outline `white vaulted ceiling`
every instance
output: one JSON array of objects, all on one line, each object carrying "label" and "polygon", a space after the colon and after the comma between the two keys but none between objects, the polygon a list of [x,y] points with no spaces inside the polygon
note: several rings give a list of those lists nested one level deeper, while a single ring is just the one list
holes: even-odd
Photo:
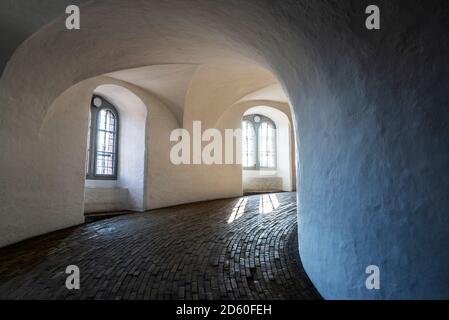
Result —
[{"label": "white vaulted ceiling", "polygon": [[198,67],[197,65],[187,64],[171,64],[167,65],[155,65],[120,71],[107,74],[110,77],[119,80],[125,81],[140,87],[152,93],[156,96],[171,110],[178,120],[178,123],[182,121],[183,112],[186,95],[193,77]]}]

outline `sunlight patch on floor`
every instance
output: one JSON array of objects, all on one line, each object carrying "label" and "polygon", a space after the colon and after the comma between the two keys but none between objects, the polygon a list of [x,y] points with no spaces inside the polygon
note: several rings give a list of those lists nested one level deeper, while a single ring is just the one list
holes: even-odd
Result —
[{"label": "sunlight patch on floor", "polygon": [[237,220],[244,214],[248,199],[246,196],[245,198],[241,198],[234,207],[232,211],[232,213],[228,221],[228,225],[236,220]]},{"label": "sunlight patch on floor", "polygon": [[279,201],[276,195],[275,194],[272,194],[268,195],[262,195],[260,196],[259,207],[259,213],[262,214],[267,214],[272,212],[280,206]]}]

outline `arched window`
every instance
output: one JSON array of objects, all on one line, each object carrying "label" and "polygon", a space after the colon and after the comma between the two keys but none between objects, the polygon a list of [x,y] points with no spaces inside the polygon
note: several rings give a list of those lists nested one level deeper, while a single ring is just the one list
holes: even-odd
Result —
[{"label": "arched window", "polygon": [[265,169],[276,169],[276,128],[274,122],[270,119],[264,116],[255,114],[257,115],[249,115],[244,117],[242,123],[242,149],[243,153],[242,158],[242,164],[245,169],[252,169],[256,170]]},{"label": "arched window", "polygon": [[87,179],[96,179],[113,180],[117,179],[118,165],[118,144],[119,122],[119,116],[115,107],[103,98],[99,96],[94,96],[91,103],[90,123],[88,144],[87,161]]}]

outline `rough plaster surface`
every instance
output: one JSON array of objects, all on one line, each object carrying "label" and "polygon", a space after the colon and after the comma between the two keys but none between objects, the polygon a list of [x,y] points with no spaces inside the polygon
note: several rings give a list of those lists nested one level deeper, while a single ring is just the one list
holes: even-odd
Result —
[{"label": "rough plaster surface", "polygon": [[106,212],[110,212],[126,210],[129,208],[129,193],[128,189],[122,188],[92,188],[88,187],[85,188],[84,211],[86,213]]},{"label": "rough plaster surface", "polygon": [[[295,128],[297,134],[300,252],[305,269],[316,287],[325,298],[354,298],[371,299],[394,298],[449,298],[448,208],[449,134],[448,118],[449,81],[447,1],[377,1],[382,13],[382,30],[370,32],[364,28],[365,8],[370,2],[365,0],[279,1],[198,1],[194,6],[188,1],[110,1],[90,1],[83,9],[83,27],[80,32],[66,33],[62,19],[56,20],[36,33],[17,49],[4,72],[0,84],[0,103],[2,110],[0,141],[1,244],[7,244],[22,238],[79,222],[83,190],[72,182],[78,178],[78,166],[68,158],[55,161],[49,149],[64,150],[63,144],[51,137],[39,136],[38,132],[49,108],[60,94],[83,79],[120,70],[157,64],[211,64],[222,60],[256,64],[273,72],[282,85],[293,107]],[[381,291],[365,290],[365,266],[377,264],[381,270]],[[199,100],[202,106],[190,105],[184,118],[211,113],[210,123],[222,113],[206,102],[210,97]],[[199,184],[216,177],[205,170],[180,176],[172,181],[194,179]],[[49,130],[63,134],[72,122],[53,122]],[[59,178],[67,169],[67,163],[74,163],[73,179],[69,181]],[[64,192],[81,198],[66,205],[67,197],[54,197],[65,187]],[[76,117],[83,116],[74,106],[79,99],[65,110]],[[251,92],[241,92],[235,99],[226,99],[228,104],[236,102]],[[79,136],[78,150],[81,163],[84,148]],[[209,96],[219,92],[222,87],[216,85],[214,90],[205,90]],[[261,87],[273,84],[267,78],[260,83]],[[254,91],[260,89],[247,83],[244,87]],[[224,173],[238,168],[222,168]],[[193,192],[186,199],[199,196]],[[236,88],[231,84],[223,87]]]},{"label": "rough plaster surface", "polygon": [[283,180],[281,177],[273,176],[262,176],[258,173],[256,177],[252,175],[245,172],[243,174],[243,192],[275,192],[283,191]]}]

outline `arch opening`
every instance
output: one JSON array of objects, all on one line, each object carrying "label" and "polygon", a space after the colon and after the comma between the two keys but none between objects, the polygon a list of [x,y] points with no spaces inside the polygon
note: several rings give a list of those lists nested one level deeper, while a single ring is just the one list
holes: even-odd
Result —
[{"label": "arch opening", "polygon": [[130,210],[128,211],[143,211],[145,208],[145,198],[144,194],[145,184],[146,162],[147,142],[146,144],[147,116],[147,108],[141,99],[133,93],[124,87],[112,84],[103,84],[94,89],[94,97],[101,97],[117,108],[120,125],[118,128],[117,159],[117,170],[115,179],[94,178],[87,176],[85,186],[85,191],[84,212],[87,213]]},{"label": "arch opening", "polygon": [[275,108],[266,106],[255,106],[246,110],[242,119],[242,156],[243,160],[242,171],[242,184],[244,193],[251,193],[291,191],[295,190],[293,177],[293,167],[295,163],[294,142],[294,136],[291,124],[288,116],[283,112]]}]

